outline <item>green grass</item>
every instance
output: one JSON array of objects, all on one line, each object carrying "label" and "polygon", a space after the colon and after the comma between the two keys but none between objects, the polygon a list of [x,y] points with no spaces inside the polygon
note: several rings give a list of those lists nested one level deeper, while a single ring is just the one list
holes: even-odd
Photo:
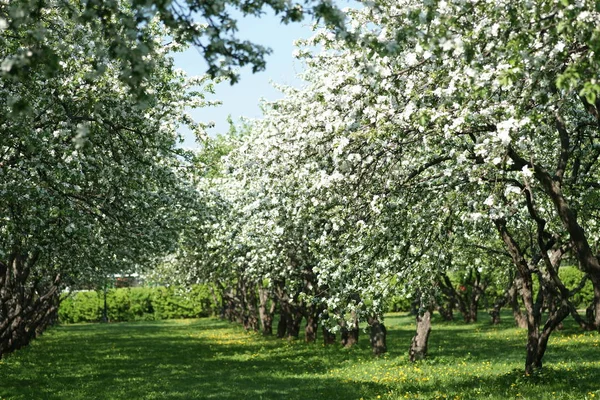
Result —
[{"label": "green grass", "polygon": [[396,315],[387,317],[389,354],[378,359],[371,357],[366,334],[361,333],[360,345],[351,349],[265,338],[253,333],[246,333],[236,325],[214,319],[180,320],[109,324],[86,324],[59,326],[50,330],[30,346],[0,361],[0,399],[300,399],[445,398],[478,399],[482,398],[579,399],[600,398],[600,338],[598,333],[582,332],[571,326],[555,334],[550,343],[543,373],[532,377],[523,377],[525,331],[514,328],[508,319],[504,325],[495,328],[485,321],[474,325],[435,322],[430,340],[430,359],[416,364],[409,363],[406,354],[414,328],[412,318]]}]

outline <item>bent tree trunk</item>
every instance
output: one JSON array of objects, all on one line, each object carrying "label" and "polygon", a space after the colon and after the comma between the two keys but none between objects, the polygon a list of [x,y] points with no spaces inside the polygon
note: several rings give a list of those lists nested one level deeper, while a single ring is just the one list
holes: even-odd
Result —
[{"label": "bent tree trunk", "polygon": [[573,155],[570,148],[570,139],[566,124],[561,118],[556,118],[556,125],[560,138],[561,158],[557,170],[554,174],[540,165],[531,163],[519,155],[514,148],[509,147],[508,155],[514,163],[514,167],[520,169],[526,166],[533,167],[535,178],[540,182],[545,193],[549,196],[564,227],[569,234],[569,240],[573,247],[573,252],[583,271],[589,275],[594,287],[594,302],[589,317],[592,326],[600,330],[600,260],[593,251],[585,231],[578,221],[577,213],[563,193],[562,181],[569,158]]},{"label": "bent tree trunk", "polygon": [[418,313],[416,317],[416,332],[412,340],[409,351],[409,358],[412,363],[426,358],[428,349],[428,341],[431,330],[431,313],[430,309],[426,309],[422,314]]},{"label": "bent tree trunk", "polygon": [[7,263],[0,262],[0,357],[26,345],[57,320],[57,312],[60,300],[59,295],[60,276],[56,274],[52,280],[31,279],[31,269],[37,261],[37,255],[29,256],[13,255]]},{"label": "bent tree trunk", "polygon": [[[525,372],[528,376],[542,368],[542,359],[545,353],[550,335],[569,313],[568,299],[561,299],[561,304],[550,312],[544,325],[542,327],[542,308],[545,295],[551,291],[557,292],[556,287],[551,287],[552,282],[544,278],[542,273],[537,274],[540,287],[537,300],[534,299],[533,276],[537,262],[533,259],[531,267],[526,260],[522,251],[508,230],[505,219],[501,218],[494,221],[495,225],[509,252],[518,271],[521,285],[520,291],[524,306],[528,332],[527,337]],[[558,251],[554,252],[551,260],[546,254],[551,250],[541,243],[540,250],[549,270],[555,271],[563,254]],[[540,225],[540,231],[544,226]]]},{"label": "bent tree trunk", "polygon": [[387,330],[385,326],[381,320],[379,316],[370,316],[367,321],[370,327],[370,342],[373,353],[376,357],[387,352]]}]

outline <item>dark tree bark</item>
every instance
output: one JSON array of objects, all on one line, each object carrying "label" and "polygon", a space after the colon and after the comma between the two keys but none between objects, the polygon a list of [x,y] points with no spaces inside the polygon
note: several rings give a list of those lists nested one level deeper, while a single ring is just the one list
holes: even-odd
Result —
[{"label": "dark tree bark", "polygon": [[[508,230],[504,219],[500,218],[494,221],[497,229],[507,248],[519,273],[521,281],[520,291],[526,313],[527,329],[527,341],[526,350],[525,373],[529,375],[542,368],[542,359],[546,350],[548,340],[551,334],[565,317],[569,314],[569,308],[567,304],[567,300],[563,299],[561,306],[556,308],[556,311],[548,316],[546,323],[542,325],[542,311],[544,292],[549,290],[551,282],[547,281],[541,273],[537,275],[540,282],[540,287],[537,300],[534,299],[533,280],[533,271],[538,270],[533,267],[539,262],[533,259],[531,267],[526,260],[522,251]],[[562,256],[562,250],[553,251],[552,259],[546,254],[550,249],[548,244],[540,244],[541,256],[545,261],[551,275]],[[541,243],[543,237],[543,226],[540,226],[538,234]]]},{"label": "dark tree bark", "polygon": [[509,300],[513,316],[516,326],[523,329],[527,328],[527,318],[523,313],[519,301],[519,297],[520,291],[523,287],[523,280],[518,274],[515,280],[515,286],[510,290],[509,295]]},{"label": "dark tree bark", "polygon": [[477,322],[478,316],[479,303],[485,292],[487,284],[483,281],[480,273],[478,269],[473,269],[471,272],[476,276],[471,284],[471,292],[465,295],[470,296],[469,300],[468,315],[468,322]]},{"label": "dark tree bark", "polygon": [[515,299],[517,295],[516,282],[515,278],[511,278],[508,286],[504,290],[501,296],[496,299],[492,308],[489,313],[491,318],[491,323],[495,325],[500,324],[501,320],[501,309],[508,303],[510,303],[512,299]]},{"label": "dark tree bark", "polygon": [[[213,309],[212,314],[215,315],[218,313],[220,319],[224,319],[225,318],[224,314],[223,297],[222,299],[221,297],[220,302],[216,293],[214,284],[210,284],[212,285],[209,285],[212,298],[213,298]],[[221,290],[222,294],[223,290]]]},{"label": "dark tree bark", "polygon": [[370,342],[373,353],[376,357],[387,352],[387,330],[385,326],[381,321],[379,316],[370,316],[367,321],[370,327]]},{"label": "dark tree bark", "polygon": [[336,339],[336,335],[330,331],[324,326],[322,327],[323,341],[324,345],[330,345],[335,344]]},{"label": "dark tree bark", "polygon": [[280,311],[280,318],[278,322],[277,331],[277,338],[282,338],[286,337],[287,331],[287,325],[288,327],[287,319],[289,316],[284,311]]},{"label": "dark tree bark", "polygon": [[291,316],[292,317],[287,319],[288,325],[287,329],[288,335],[288,339],[298,339],[301,327],[301,323],[303,318],[303,313],[299,310],[294,310],[293,311],[294,307],[290,307],[292,311]]},{"label": "dark tree bark", "polygon": [[590,274],[590,279],[592,282],[594,293],[594,299],[592,305],[588,309],[590,310],[587,312],[588,324],[600,331],[600,273]]},{"label": "dark tree bark", "polygon": [[237,319],[236,314],[236,307],[235,296],[232,287],[227,287],[223,289],[222,295],[223,303],[223,312],[224,318],[231,322],[233,322]]},{"label": "dark tree bark", "polygon": [[60,275],[55,275],[53,279],[49,280],[42,277],[33,276],[32,269],[38,260],[38,254],[26,256],[13,254],[6,263],[0,262],[0,357],[27,345],[32,340],[39,335],[49,326],[56,321],[58,307],[60,300]]},{"label": "dark tree bark", "polygon": [[445,306],[441,304],[437,303],[436,308],[442,319],[442,320],[447,321],[454,321],[454,316],[452,304],[448,303],[447,301]]},{"label": "dark tree bark", "polygon": [[479,303],[485,291],[487,285],[482,279],[480,272],[476,269],[470,268],[469,273],[463,285],[461,285],[461,292],[457,291],[450,279],[446,274],[442,274],[440,279],[438,280],[438,284],[445,299],[445,304],[437,304],[437,309],[443,319],[448,321],[453,320],[452,308],[456,305],[463,318],[464,322],[468,323],[477,322]]},{"label": "dark tree bark", "polygon": [[305,342],[310,343],[316,342],[317,338],[318,324],[318,317],[313,311],[312,313],[308,312],[305,330]]},{"label": "dark tree bark", "polygon": [[[579,224],[576,212],[569,203],[563,193],[563,180],[569,160],[573,155],[570,145],[570,135],[562,117],[556,116],[556,126],[560,139],[560,152],[556,170],[553,174],[539,164],[531,162],[520,156],[513,147],[509,145],[507,154],[512,160],[514,170],[520,170],[526,166],[533,169],[535,177],[551,200],[560,219],[569,236],[575,255],[583,271],[588,274],[594,287],[594,302],[588,315],[590,324],[596,329],[600,330],[600,258],[593,252],[583,227]],[[577,168],[584,173],[588,173],[595,160],[585,168]],[[576,182],[578,177],[573,171],[572,182]],[[581,158],[577,158],[576,162],[581,162]]]},{"label": "dark tree bark", "polygon": [[262,330],[262,334],[266,336],[270,336],[273,332],[272,328],[274,316],[275,311],[277,302],[273,299],[270,299],[269,292],[267,289],[259,286],[258,292],[259,294],[259,314]]},{"label": "dark tree bark", "polygon": [[277,336],[279,338],[288,337],[288,339],[297,339],[299,336],[301,322],[303,318],[302,312],[295,307],[291,305],[287,296],[283,296],[279,298],[280,318],[278,325]]},{"label": "dark tree bark", "polygon": [[[446,274],[441,274],[438,280],[437,284],[442,294],[435,300],[435,307],[441,317],[445,321],[454,321],[454,309],[458,303],[457,294],[449,278]],[[414,304],[414,308],[412,312],[413,315],[417,315],[419,307],[418,296],[413,304]]]},{"label": "dark tree bark", "polygon": [[259,322],[257,302],[256,293],[254,285],[248,283],[244,280],[240,278],[239,283],[239,296],[241,300],[240,308],[241,308],[240,312],[242,316],[243,326],[245,330],[259,331]]},{"label": "dark tree bark", "polygon": [[357,344],[359,339],[359,332],[358,319],[355,313],[353,311],[352,315],[353,319],[349,325],[346,321],[342,321],[341,325],[341,342],[343,346],[348,348],[353,346]]},{"label": "dark tree bark", "polygon": [[319,321],[319,316],[323,310],[322,306],[313,303],[309,306],[305,307],[306,313],[305,339],[305,341],[308,343],[316,342],[317,338],[318,327]]}]

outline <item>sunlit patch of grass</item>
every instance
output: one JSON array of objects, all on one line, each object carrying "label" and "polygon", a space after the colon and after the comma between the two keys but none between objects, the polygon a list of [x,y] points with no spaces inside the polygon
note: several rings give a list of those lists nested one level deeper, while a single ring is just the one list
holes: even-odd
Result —
[{"label": "sunlit patch of grass", "polygon": [[62,326],[52,329],[30,346],[0,361],[0,399],[185,399],[194,398],[241,399],[361,399],[476,399],[480,398],[503,399],[600,399],[600,338],[597,332],[582,332],[571,324],[551,338],[543,370],[533,376],[524,376],[523,371],[526,332],[515,328],[508,317],[501,326],[492,326],[484,318],[477,324],[435,322],[430,340],[430,358],[415,364],[409,362],[406,354],[414,329],[413,318],[395,314],[387,317],[389,353],[379,358],[372,358],[366,334],[362,334],[358,345],[350,349],[263,337],[259,334],[245,332],[238,326],[214,319]]}]

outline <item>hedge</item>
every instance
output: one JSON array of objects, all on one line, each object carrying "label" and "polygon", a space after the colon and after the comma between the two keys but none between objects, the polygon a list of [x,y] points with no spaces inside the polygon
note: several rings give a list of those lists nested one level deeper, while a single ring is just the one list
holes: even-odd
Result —
[{"label": "hedge", "polygon": [[[126,321],[205,317],[215,314],[218,306],[214,304],[213,296],[209,287],[205,285],[194,285],[188,290],[175,287],[140,287],[111,289],[107,291],[107,313],[109,321],[117,322]],[[101,321],[104,304],[103,291],[80,291],[75,293],[65,294],[58,311],[59,321],[63,323],[96,322]]]}]

